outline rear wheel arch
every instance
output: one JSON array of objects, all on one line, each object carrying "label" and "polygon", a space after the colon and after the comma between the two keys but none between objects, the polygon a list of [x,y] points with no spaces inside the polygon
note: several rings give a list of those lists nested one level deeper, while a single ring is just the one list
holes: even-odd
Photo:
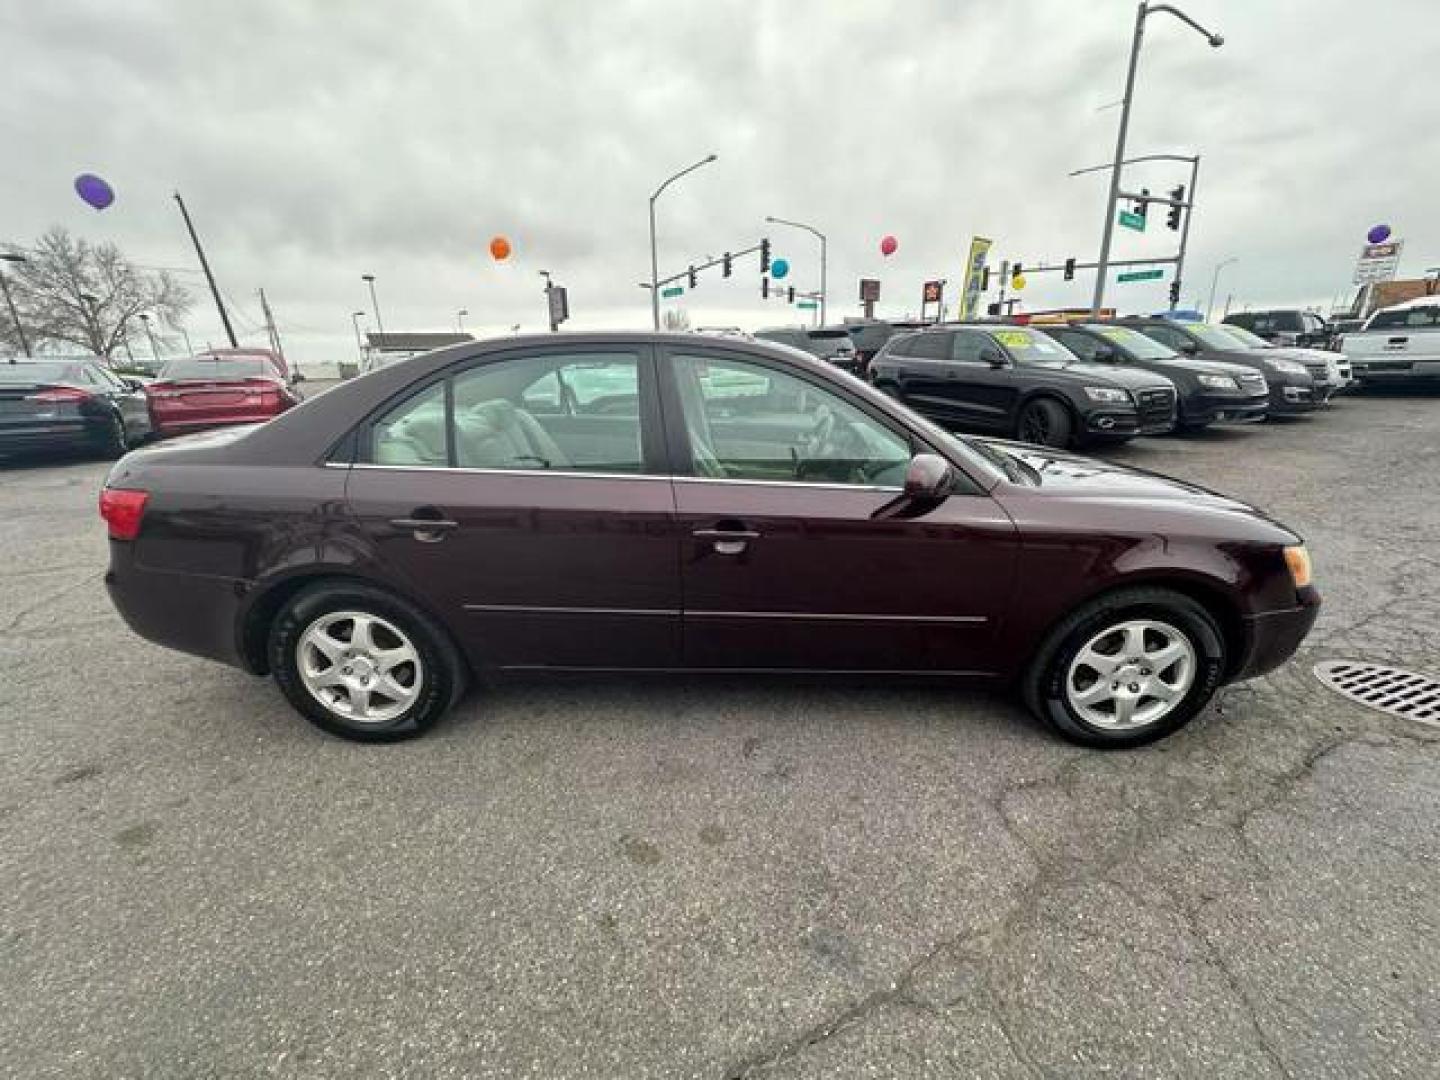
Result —
[{"label": "rear wheel arch", "polygon": [[248,669],[258,675],[270,675],[268,651],[270,633],[276,619],[292,599],[301,592],[317,585],[358,586],[383,591],[410,605],[426,616],[444,636],[468,680],[473,681],[475,675],[466,653],[459,645],[449,627],[422,601],[405,591],[396,589],[393,585],[357,573],[331,569],[317,569],[313,571],[298,573],[272,583],[250,602],[244,613],[239,631],[240,651]]}]

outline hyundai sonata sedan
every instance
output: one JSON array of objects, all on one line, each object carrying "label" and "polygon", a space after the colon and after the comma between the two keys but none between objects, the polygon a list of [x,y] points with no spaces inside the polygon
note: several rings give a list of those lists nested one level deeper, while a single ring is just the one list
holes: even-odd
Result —
[{"label": "hyundai sonata sedan", "polygon": [[1032,710],[1068,739],[1099,747],[1134,746],[1174,731],[1197,714],[1220,685],[1270,671],[1291,656],[1313,624],[1320,604],[1302,539],[1257,510],[1189,484],[1030,445],[956,438],[835,367],[779,345],[695,335],[609,333],[517,338],[452,346],[348,382],[262,425],[182,438],[126,455],[109,474],[99,504],[110,534],[109,593],[131,628],[149,640],[274,678],[295,709],[329,732],[359,740],[395,740],[429,729],[472,683],[516,671],[859,673],[875,677],[923,675],[1016,688]]}]

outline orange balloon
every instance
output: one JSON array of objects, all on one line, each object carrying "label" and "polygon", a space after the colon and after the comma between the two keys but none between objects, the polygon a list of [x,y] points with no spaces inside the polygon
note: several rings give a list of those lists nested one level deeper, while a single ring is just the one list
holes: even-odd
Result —
[{"label": "orange balloon", "polygon": [[512,248],[510,243],[506,237],[496,235],[490,242],[489,249],[493,258],[498,261],[504,261],[512,254]]}]

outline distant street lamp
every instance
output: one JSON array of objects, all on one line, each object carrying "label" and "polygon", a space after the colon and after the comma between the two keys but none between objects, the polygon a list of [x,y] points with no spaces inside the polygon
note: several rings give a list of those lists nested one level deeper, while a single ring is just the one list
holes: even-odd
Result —
[{"label": "distant street lamp", "polygon": [[[3,291],[5,301],[25,355],[28,359],[33,355],[21,321],[13,301],[6,279],[6,275],[0,270],[0,291]],[[15,253],[0,253],[0,260],[16,264],[22,264],[28,261],[25,256]],[[13,354],[10,358],[11,365],[17,362]]]},{"label": "distant street lamp", "polygon": [[363,368],[365,360],[365,350],[360,323],[360,319],[366,316],[366,312],[362,311],[356,311],[352,313],[352,321],[354,328],[360,365]]},{"label": "distant street lamp", "polygon": [[157,364],[161,361],[158,346],[151,327],[151,316],[147,313],[140,313],[139,317],[141,320],[152,351],[152,357]]},{"label": "distant street lamp", "polygon": [[771,216],[767,216],[765,220],[770,223],[778,223],[808,231],[819,239],[821,252],[820,271],[820,288],[818,316],[820,325],[824,325],[826,321],[827,273],[827,240],[825,235],[811,225]]},{"label": "distant street lamp", "polygon": [[1212,279],[1212,285],[1206,309],[1206,321],[1210,322],[1221,272],[1227,266],[1240,260],[1238,256],[1223,260],[1216,265]]},{"label": "distant street lamp", "polygon": [[691,172],[717,160],[717,155],[712,153],[705,158],[677,172],[664,181],[649,198],[649,219],[650,249],[652,266],[651,285],[652,315],[653,329],[658,331],[660,327],[658,273],[658,255],[657,251],[655,205],[657,200],[670,184]]},{"label": "distant street lamp", "polygon": [[1133,103],[1135,80],[1145,21],[1149,14],[1162,12],[1170,14],[1189,25],[1207,39],[1213,49],[1223,46],[1223,37],[1207,30],[1184,12],[1169,4],[1150,4],[1148,0],[1142,0],[1138,5],[1127,74],[1126,84],[1106,204],[1100,253],[1097,262],[1096,281],[1091,310],[1092,318],[1098,318],[1103,304],[1121,177],[1130,112]]},{"label": "distant street lamp", "polygon": [[360,277],[367,283],[372,301],[372,309],[374,310],[377,323],[378,332],[384,334],[383,320],[381,315],[375,288],[375,276],[372,274],[365,274]]},{"label": "distant street lamp", "polygon": [[463,333],[463,318],[469,314],[468,309],[461,308],[457,313],[457,333]]}]

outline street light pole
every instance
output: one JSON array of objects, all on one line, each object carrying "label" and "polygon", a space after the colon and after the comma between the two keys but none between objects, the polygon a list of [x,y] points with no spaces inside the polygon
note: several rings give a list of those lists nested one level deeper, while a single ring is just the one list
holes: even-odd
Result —
[{"label": "street light pole", "polygon": [[550,271],[541,269],[537,272],[545,278],[544,293],[546,297],[547,317],[551,333],[558,331],[558,325],[555,319],[553,309],[550,304],[552,287],[552,281]]},{"label": "street light pole", "polygon": [[[25,355],[28,359],[33,356],[30,345],[9,289],[5,274],[0,270],[0,291],[3,291],[5,301]],[[25,256],[15,253],[0,253],[0,260],[12,263],[19,264],[28,261]],[[10,359],[10,363],[14,364],[16,360],[13,354]]]},{"label": "street light pole", "polygon": [[363,370],[365,359],[365,352],[361,329],[359,320],[367,314],[363,311],[356,311],[352,313],[352,321],[354,328],[357,344],[357,348],[359,363]]},{"label": "street light pole", "polygon": [[652,270],[651,277],[652,321],[654,331],[658,331],[660,326],[658,272],[658,253],[657,249],[655,205],[660,196],[670,184],[691,172],[717,160],[717,155],[711,153],[705,158],[677,172],[664,181],[649,198],[649,233]]},{"label": "street light pole", "polygon": [[1197,153],[1192,161],[1191,179],[1187,197],[1190,207],[1182,211],[1185,216],[1181,235],[1174,279],[1175,285],[1175,299],[1170,302],[1170,310],[1175,310],[1180,298],[1180,290],[1183,286],[1184,274],[1184,262],[1187,249],[1191,220],[1196,202],[1196,189],[1198,185],[1198,169],[1200,157]]},{"label": "street light pole", "polygon": [[767,216],[765,220],[770,223],[776,223],[798,228],[809,232],[819,239],[821,252],[820,273],[819,322],[823,326],[826,322],[827,278],[827,237],[812,225],[771,216]]},{"label": "street light pole", "polygon": [[1183,12],[1169,4],[1150,5],[1147,0],[1140,0],[1137,10],[1115,150],[1106,203],[1100,252],[1097,262],[1096,280],[1091,309],[1091,318],[1098,318],[1102,308],[1115,220],[1115,209],[1119,195],[1130,113],[1133,102],[1135,80],[1146,18],[1151,13],[1164,12],[1175,16],[1206,37],[1213,49],[1223,45],[1223,38],[1206,30],[1198,23]]},{"label": "street light pole", "polygon": [[463,320],[465,316],[469,314],[468,309],[461,308],[457,313],[457,333],[463,333]]},{"label": "street light pole", "polygon": [[1238,261],[1238,256],[1223,260],[1216,265],[1212,279],[1212,286],[1206,308],[1206,322],[1210,321],[1212,313],[1220,275],[1224,267]]},{"label": "street light pole", "polygon": [[375,288],[375,276],[372,274],[363,274],[362,278],[368,286],[372,301],[372,307],[376,314],[377,327],[379,333],[384,334],[383,320],[381,315]]},{"label": "street light pole", "polygon": [[238,342],[205,253],[186,206],[178,190],[173,196],[179,208],[216,306],[229,343],[232,348],[238,347]]}]

